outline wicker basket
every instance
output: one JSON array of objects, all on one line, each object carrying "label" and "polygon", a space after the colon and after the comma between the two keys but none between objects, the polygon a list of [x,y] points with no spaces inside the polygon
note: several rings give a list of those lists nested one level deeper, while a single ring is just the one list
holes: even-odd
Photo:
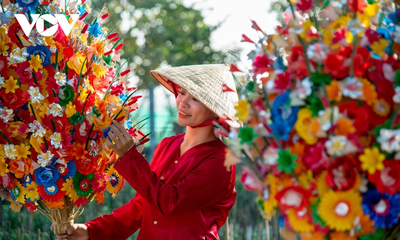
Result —
[{"label": "wicker basket", "polygon": [[67,234],[67,230],[74,224],[74,220],[72,217],[72,204],[69,198],[65,197],[63,198],[64,204],[64,208],[62,209],[51,209],[49,210],[49,214],[52,218],[52,222],[53,232],[57,235]]}]

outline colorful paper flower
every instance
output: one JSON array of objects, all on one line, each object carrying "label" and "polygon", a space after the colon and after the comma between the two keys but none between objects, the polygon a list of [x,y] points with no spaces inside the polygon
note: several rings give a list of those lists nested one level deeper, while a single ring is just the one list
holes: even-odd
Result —
[{"label": "colorful paper flower", "polygon": [[386,193],[392,195],[397,193],[400,188],[400,180],[398,176],[398,175],[400,171],[400,162],[396,160],[385,160],[384,162],[383,160],[384,169],[377,171],[376,170],[374,174],[369,174],[368,178],[370,182],[374,184],[377,190],[381,193]]},{"label": "colorful paper flower", "polygon": [[78,172],[77,172],[73,180],[73,185],[74,189],[78,195],[79,196],[84,198],[88,196],[93,192],[93,190],[90,183],[93,181],[94,174],[84,175]]},{"label": "colorful paper flower", "polygon": [[358,213],[361,209],[361,202],[362,200],[359,194],[353,191],[344,191],[340,192],[328,191],[322,198],[318,208],[319,214],[329,227],[338,231],[343,231],[350,230],[356,217]]},{"label": "colorful paper flower", "polygon": [[364,196],[362,203],[364,213],[370,215],[370,219],[374,221],[376,227],[381,228],[390,227],[399,222],[398,216],[400,212],[400,201],[398,193],[394,195],[382,194],[376,190],[369,190]]},{"label": "colorful paper flower", "polygon": [[108,191],[111,193],[115,194],[119,192],[123,184],[123,179],[121,175],[112,167],[105,172],[105,174],[107,178],[106,186]]}]

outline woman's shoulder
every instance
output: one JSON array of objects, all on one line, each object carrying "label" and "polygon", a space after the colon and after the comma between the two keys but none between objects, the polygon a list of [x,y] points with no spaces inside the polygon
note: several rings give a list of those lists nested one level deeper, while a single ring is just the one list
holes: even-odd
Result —
[{"label": "woman's shoulder", "polygon": [[184,134],[176,134],[176,135],[165,137],[161,140],[159,144],[166,145],[173,143],[183,138],[184,136]]}]

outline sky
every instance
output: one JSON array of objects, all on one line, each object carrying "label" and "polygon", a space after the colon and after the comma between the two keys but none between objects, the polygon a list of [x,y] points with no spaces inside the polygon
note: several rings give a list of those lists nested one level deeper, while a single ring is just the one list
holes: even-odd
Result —
[{"label": "sky", "polygon": [[212,47],[216,49],[222,49],[227,50],[232,49],[236,46],[244,49],[240,57],[243,65],[247,68],[251,67],[251,62],[247,60],[246,54],[253,49],[253,45],[249,43],[240,43],[242,34],[245,34],[252,39],[258,39],[258,37],[255,30],[251,28],[251,24],[250,19],[255,20],[264,32],[269,33],[273,33],[277,23],[275,14],[268,13],[272,0],[183,0],[184,5],[190,7],[193,3],[195,9],[201,10],[205,19],[205,23],[211,25],[215,25],[225,20],[221,27],[214,32],[212,36],[211,43]]}]

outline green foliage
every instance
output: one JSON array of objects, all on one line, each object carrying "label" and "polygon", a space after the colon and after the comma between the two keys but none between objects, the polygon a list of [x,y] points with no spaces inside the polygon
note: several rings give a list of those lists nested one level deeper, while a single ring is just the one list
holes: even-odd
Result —
[{"label": "green foliage", "polygon": [[[210,46],[210,38],[211,34],[217,27],[206,25],[200,11],[189,7],[185,7],[180,0],[175,1],[169,0],[139,0],[129,1],[125,0],[117,1],[95,0],[92,5],[93,9],[100,10],[105,3],[108,3],[107,12],[110,13],[106,26],[110,29],[116,26],[115,31],[122,33],[124,46],[122,58],[130,58],[131,63],[129,66],[140,79],[140,84],[144,89],[151,85],[158,85],[149,73],[150,70],[157,69],[161,64],[175,66],[208,63],[217,63],[230,62],[226,53],[213,50]],[[238,50],[232,50],[237,53]]]}]

